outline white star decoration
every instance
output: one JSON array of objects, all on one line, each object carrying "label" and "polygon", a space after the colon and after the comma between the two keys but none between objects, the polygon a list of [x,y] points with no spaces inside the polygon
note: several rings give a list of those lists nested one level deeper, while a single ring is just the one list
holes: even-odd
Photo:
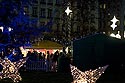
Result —
[{"label": "white star decoration", "polygon": [[113,30],[117,27],[116,22],[120,20],[116,19],[115,15],[111,21],[114,23],[111,25],[111,26]]},{"label": "white star decoration", "polygon": [[73,11],[69,9],[69,7],[67,7],[67,9],[65,11],[67,14],[68,15]]},{"label": "white star decoration", "polygon": [[116,38],[121,39],[120,31],[118,31],[118,33],[116,35],[113,33],[110,34],[111,37],[115,37]]},{"label": "white star decoration", "polygon": [[83,72],[78,69],[77,68],[77,67],[70,65],[71,71],[73,78],[73,82],[71,83],[95,83],[98,78],[99,80],[99,77],[103,74],[101,73],[105,73],[104,72],[108,66],[109,65],[107,65],[103,67],[99,67],[98,69],[92,70],[91,69],[88,71]]},{"label": "white star decoration", "polygon": [[3,69],[0,73],[0,79],[9,78],[13,80],[14,82],[18,82],[22,80],[22,79],[19,72],[18,71],[21,66],[23,66],[23,65],[26,61],[28,58],[20,59],[20,60],[16,62],[12,62],[7,58],[3,59],[0,59],[0,63],[3,67]]}]

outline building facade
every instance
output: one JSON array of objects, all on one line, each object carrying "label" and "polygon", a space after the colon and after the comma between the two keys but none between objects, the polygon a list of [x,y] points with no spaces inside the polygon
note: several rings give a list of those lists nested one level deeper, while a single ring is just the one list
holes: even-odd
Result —
[{"label": "building facade", "polygon": [[[33,5],[28,6],[28,9],[24,9],[29,11],[28,12],[30,16],[31,20],[33,18],[38,18],[37,27],[42,26],[48,25],[46,26],[50,29],[51,29],[55,37],[56,36],[62,35],[63,36],[67,34],[67,24],[66,20],[67,16],[65,12],[66,8],[67,8],[68,0],[34,0],[32,4]],[[78,1],[69,1],[71,5],[70,8],[72,10],[71,21],[71,34],[70,32],[71,37],[78,37],[88,33],[97,31],[98,29],[98,2],[97,0],[93,1],[89,0],[90,1],[86,0],[86,1],[81,3]],[[51,24],[46,24],[49,22],[51,22]],[[84,6],[84,3],[86,3],[86,6]]]},{"label": "building facade", "polygon": [[[122,34],[123,34],[125,26],[125,19],[124,21],[125,15],[125,6],[124,8],[125,3],[124,0],[104,0],[106,1],[99,0],[99,15],[100,19],[99,26],[99,30],[102,31],[106,32],[107,35],[108,33],[108,35],[112,33],[118,34],[117,33],[119,32],[117,31],[122,31],[121,35]],[[112,24],[111,20],[111,18],[112,20],[115,15],[116,17],[119,21],[115,24],[118,25],[115,29],[114,31],[110,26]]]}]

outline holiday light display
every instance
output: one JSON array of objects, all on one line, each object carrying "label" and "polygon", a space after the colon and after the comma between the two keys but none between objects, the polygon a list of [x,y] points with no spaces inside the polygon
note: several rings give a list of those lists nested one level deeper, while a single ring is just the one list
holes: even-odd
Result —
[{"label": "holiday light display", "polygon": [[68,16],[69,14],[73,11],[68,8],[70,7],[67,7],[67,9],[65,11]]},{"label": "holiday light display", "polygon": [[99,67],[98,69],[92,70],[91,69],[88,71],[83,72],[78,69],[77,67],[70,65],[71,71],[73,78],[73,82],[71,83],[95,83],[98,78],[99,80],[99,77],[103,74],[101,73],[105,73],[104,72],[108,66],[109,65],[107,65],[103,67]]},{"label": "holiday light display", "polygon": [[0,28],[3,33],[3,31],[4,27],[2,25]]},{"label": "holiday light display", "polygon": [[72,4],[68,3],[68,6],[66,10],[65,11],[66,15],[67,13],[67,17],[65,21],[66,21],[66,26],[65,31],[66,29],[65,34],[65,38],[67,42],[67,46],[68,44],[70,47],[71,43],[71,20],[72,10],[68,9],[72,6],[70,5]]},{"label": "holiday light display", "polygon": [[28,58],[20,59],[21,60],[14,62],[12,62],[7,58],[3,59],[0,59],[0,63],[3,67],[3,69],[0,73],[0,79],[9,78],[13,80],[14,82],[18,82],[22,80],[22,79],[19,72],[18,71],[21,66],[23,66],[23,65],[26,61]]},{"label": "holiday light display", "polygon": [[110,36],[116,38],[121,39],[120,31],[118,31],[118,33],[116,35],[113,33],[110,34]]},{"label": "holiday light display", "polygon": [[[112,25],[109,26],[111,26],[113,30],[117,27],[116,22],[120,20],[116,19],[115,15],[111,21],[113,22]],[[113,37],[120,39],[121,39],[121,36],[119,31],[118,30],[118,34],[114,35],[116,34],[112,33],[111,32],[110,36]]]},{"label": "holiday light display", "polygon": [[111,21],[114,23],[111,25],[111,26],[113,30],[117,27],[116,22],[120,20],[116,19],[115,15]]}]

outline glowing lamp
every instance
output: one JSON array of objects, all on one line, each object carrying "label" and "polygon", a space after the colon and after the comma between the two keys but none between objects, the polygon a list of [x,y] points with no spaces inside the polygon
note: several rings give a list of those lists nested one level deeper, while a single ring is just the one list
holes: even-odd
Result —
[{"label": "glowing lamp", "polygon": [[8,29],[9,32],[13,30],[12,29],[10,26]]},{"label": "glowing lamp", "polygon": [[2,31],[3,32],[4,27],[2,25],[0,28]]}]

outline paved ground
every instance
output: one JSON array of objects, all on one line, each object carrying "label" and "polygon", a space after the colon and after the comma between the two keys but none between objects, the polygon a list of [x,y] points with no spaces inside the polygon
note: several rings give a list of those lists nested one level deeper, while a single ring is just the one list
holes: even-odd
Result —
[{"label": "paved ground", "polygon": [[[22,77],[22,81],[18,83],[71,83],[72,81],[72,77],[70,73],[63,73],[51,72],[35,71],[20,71],[21,77]],[[117,66],[112,66],[114,67],[108,67],[105,72],[96,82],[97,83],[125,83],[125,68]],[[4,80],[0,80],[0,83],[12,83],[14,82],[10,79],[2,79]]]},{"label": "paved ground", "polygon": [[[72,76],[70,74],[64,73],[57,73],[49,72],[49,73],[38,71],[27,71],[23,72],[20,72],[21,76],[23,79],[21,82],[18,83],[71,83],[72,79]],[[103,74],[102,75],[100,78],[101,79],[98,79],[96,83],[125,83],[125,72],[123,71],[119,71],[115,72],[117,71],[113,72],[115,71],[111,72],[108,71]],[[0,83],[13,83],[12,80],[8,79],[3,79],[5,80],[1,80]]]}]

